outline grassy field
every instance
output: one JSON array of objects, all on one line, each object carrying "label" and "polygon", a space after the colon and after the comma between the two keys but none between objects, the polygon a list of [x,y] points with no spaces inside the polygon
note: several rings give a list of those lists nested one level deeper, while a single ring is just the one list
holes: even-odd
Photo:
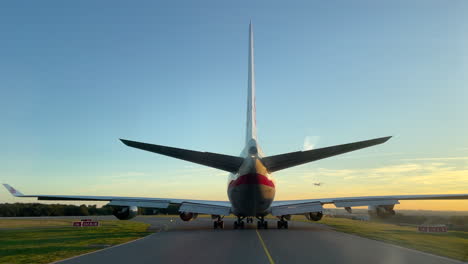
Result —
[{"label": "grassy field", "polygon": [[27,228],[44,227],[71,226],[73,221],[75,221],[76,220],[68,219],[19,219],[21,220],[13,219],[1,219],[0,222],[0,229],[21,228]]},{"label": "grassy field", "polygon": [[72,220],[36,220],[0,220],[0,263],[46,263],[97,250],[112,245],[119,244],[139,238],[148,234],[147,229],[149,225],[143,223],[128,221],[120,221],[116,220],[100,221],[103,226],[81,228],[71,227]]},{"label": "grassy field", "polygon": [[[399,226],[397,225],[371,222],[360,221],[341,218],[336,218],[324,217],[319,223],[327,225],[333,228],[337,231],[354,234],[360,236],[376,240],[387,242],[401,246],[455,259],[464,261],[468,261],[468,232],[456,231],[450,231],[446,233],[421,233],[417,231],[416,227]],[[304,221],[300,217],[296,217],[295,221]]]}]

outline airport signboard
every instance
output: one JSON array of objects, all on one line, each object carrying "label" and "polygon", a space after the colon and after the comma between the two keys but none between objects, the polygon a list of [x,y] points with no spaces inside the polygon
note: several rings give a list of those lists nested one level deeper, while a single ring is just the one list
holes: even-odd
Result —
[{"label": "airport signboard", "polygon": [[97,221],[85,221],[83,222],[82,223],[82,227],[94,227],[99,226],[99,222]]},{"label": "airport signboard", "polygon": [[99,223],[99,221],[93,221],[90,219],[83,219],[80,221],[74,221],[72,224],[73,227],[96,227],[100,226]]},{"label": "airport signboard", "polygon": [[417,227],[419,232],[432,233],[439,233],[448,232],[448,230],[446,226],[444,225],[422,225]]}]

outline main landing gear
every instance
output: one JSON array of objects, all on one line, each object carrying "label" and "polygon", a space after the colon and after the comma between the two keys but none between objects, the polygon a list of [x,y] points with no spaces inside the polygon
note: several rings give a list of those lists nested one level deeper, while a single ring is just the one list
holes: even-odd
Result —
[{"label": "main landing gear", "polygon": [[214,230],[215,229],[219,228],[220,229],[224,229],[224,221],[222,221],[222,217],[220,215],[217,219],[217,221],[216,219],[213,223]]},{"label": "main landing gear", "polygon": [[268,222],[264,220],[264,219],[263,215],[262,217],[256,217],[260,220],[258,221],[257,222],[257,229],[268,229]]},{"label": "main landing gear", "polygon": [[[244,222],[243,220],[245,217],[238,216],[238,220],[234,222],[234,229],[244,229],[245,225],[244,227]],[[247,220],[248,222],[248,219]]]},{"label": "main landing gear", "polygon": [[284,217],[281,217],[279,221],[277,221],[277,227],[278,229],[285,228],[283,229],[288,229],[288,224],[287,219],[286,221]]}]

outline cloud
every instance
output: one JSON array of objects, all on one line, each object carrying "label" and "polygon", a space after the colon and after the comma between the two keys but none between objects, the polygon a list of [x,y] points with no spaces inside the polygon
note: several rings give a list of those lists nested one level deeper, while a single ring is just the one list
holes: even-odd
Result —
[{"label": "cloud", "polygon": [[410,163],[396,164],[373,168],[347,169],[339,169],[319,168],[311,169],[307,171],[296,171],[291,178],[296,177],[305,183],[302,188],[307,189],[319,178],[321,182],[324,182],[334,190],[340,190],[343,194],[352,192],[356,195],[400,194],[419,193],[424,192],[431,193],[444,193],[464,189],[463,194],[468,188],[468,167],[458,166],[452,166],[446,163],[439,162],[425,163],[415,163]]},{"label": "cloud", "polygon": [[[342,169],[318,168],[305,171],[300,175],[296,172],[286,179],[290,180],[298,185],[291,189],[286,182],[285,187],[278,186],[278,199],[306,199],[336,197],[371,196],[376,195],[399,195],[422,194],[443,194],[466,193],[468,188],[468,167],[465,163],[458,166],[452,166],[451,164],[439,162],[429,163],[425,162],[417,163],[410,163],[396,164],[374,168]],[[324,188],[316,188],[312,189],[312,185],[316,180],[320,176],[320,181],[326,183]],[[466,210],[466,201],[450,208],[460,210]],[[431,203],[427,203],[425,208],[431,208]],[[441,205],[450,203],[447,200]],[[413,207],[420,204],[414,203]],[[303,184],[297,184],[299,182]]]},{"label": "cloud", "polygon": [[401,160],[405,161],[441,161],[458,160],[468,160],[468,157],[436,157],[434,158],[422,158],[404,159]]},{"label": "cloud", "polygon": [[316,144],[318,143],[319,137],[317,136],[306,136],[304,140],[303,147],[303,151],[311,150],[315,148]]}]

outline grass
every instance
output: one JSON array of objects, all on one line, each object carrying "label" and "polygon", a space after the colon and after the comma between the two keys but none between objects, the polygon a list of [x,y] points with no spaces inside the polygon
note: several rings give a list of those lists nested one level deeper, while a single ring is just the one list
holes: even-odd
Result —
[{"label": "grass", "polygon": [[[449,231],[446,233],[424,233],[418,232],[416,227],[398,226],[399,225],[372,222],[360,221],[348,219],[324,217],[319,223],[325,224],[333,228],[337,231],[353,234],[372,239],[386,242],[409,248],[455,259],[463,261],[468,261],[468,232],[456,231]],[[307,221],[296,217],[295,221]]]},{"label": "grass", "polygon": [[81,254],[86,253],[100,249],[110,245],[115,245],[136,239],[149,234],[146,230],[150,225],[131,221],[120,221],[116,220],[100,221],[103,226],[97,227],[89,227],[83,228],[71,227],[72,220],[30,220],[32,219],[16,220],[0,220],[0,259],[0,263],[48,263]]},{"label": "grass", "polygon": [[46,227],[69,226],[71,226],[72,222],[77,220],[67,219],[19,219],[21,220],[15,219],[4,219],[0,220],[0,229],[13,228],[23,228]]}]

